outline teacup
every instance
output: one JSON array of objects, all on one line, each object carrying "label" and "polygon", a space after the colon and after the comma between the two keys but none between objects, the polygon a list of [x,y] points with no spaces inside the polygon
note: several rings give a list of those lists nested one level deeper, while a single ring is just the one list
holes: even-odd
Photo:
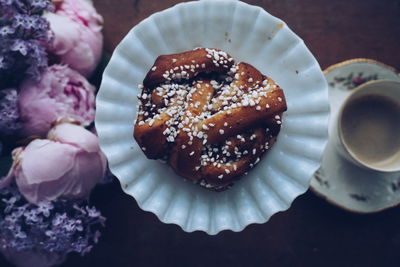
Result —
[{"label": "teacup", "polygon": [[336,129],[333,131],[340,154],[350,161],[364,168],[381,172],[395,172],[400,171],[400,82],[385,80],[377,80],[365,83],[354,89],[344,101],[339,109],[336,125]]}]

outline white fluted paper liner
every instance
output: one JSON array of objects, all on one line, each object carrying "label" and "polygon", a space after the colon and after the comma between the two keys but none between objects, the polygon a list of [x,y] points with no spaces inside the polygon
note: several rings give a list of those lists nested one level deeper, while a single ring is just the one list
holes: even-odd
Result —
[{"label": "white fluted paper liner", "polygon": [[[183,3],[161,12],[152,15],[133,28],[117,47],[103,75],[103,80],[97,100],[96,127],[99,135],[101,147],[108,158],[111,170],[119,179],[125,192],[134,197],[142,209],[153,212],[162,222],[178,224],[185,231],[190,232],[200,230],[212,235],[224,230],[240,231],[251,223],[264,223],[275,213],[287,209],[295,198],[307,190],[311,176],[318,169],[327,138],[329,110],[327,84],[317,62],[300,38],[291,31],[284,22],[260,8],[237,1],[202,1]],[[283,116],[283,127],[273,148],[264,156],[259,164],[229,190],[218,193],[206,190],[177,176],[168,165],[146,158],[132,136],[138,101],[136,97],[139,92],[137,85],[142,82],[146,73],[159,55],[186,51],[198,47],[222,48],[238,61],[250,63],[263,73],[271,77],[284,89],[289,110]]]}]

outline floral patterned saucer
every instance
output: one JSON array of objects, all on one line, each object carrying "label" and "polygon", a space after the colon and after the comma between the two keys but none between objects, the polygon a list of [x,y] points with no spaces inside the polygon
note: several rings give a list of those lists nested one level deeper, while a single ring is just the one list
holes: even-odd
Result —
[{"label": "floral patterned saucer", "polygon": [[[361,213],[371,213],[380,211],[400,204],[400,173],[387,173],[383,174],[366,170],[354,165],[341,157],[337,152],[336,148],[333,144],[333,140],[330,139],[324,153],[321,167],[314,175],[311,181],[311,187],[312,191],[329,202],[339,207],[352,212]],[[386,79],[400,81],[400,77],[397,71],[393,68],[384,64],[370,59],[359,58],[348,60],[328,67],[324,72],[329,85],[329,93],[331,112],[331,116],[329,130],[331,132],[333,128],[333,123],[335,122],[340,104],[347,96],[351,90],[361,84],[371,80]]]}]

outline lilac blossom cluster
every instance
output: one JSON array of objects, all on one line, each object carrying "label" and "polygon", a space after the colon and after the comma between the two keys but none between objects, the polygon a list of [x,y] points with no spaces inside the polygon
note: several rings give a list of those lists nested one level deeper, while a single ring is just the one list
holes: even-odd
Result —
[{"label": "lilac blossom cluster", "polygon": [[18,97],[17,90],[13,89],[5,89],[0,91],[0,135],[6,135],[11,134],[21,128],[21,125],[19,121]]},{"label": "lilac blossom cluster", "polygon": [[10,249],[21,252],[26,251],[36,251],[42,253],[50,253],[64,256],[71,252],[76,252],[83,255],[89,252],[94,244],[97,243],[100,236],[99,228],[104,227],[105,219],[98,210],[93,207],[88,206],[86,202],[78,202],[72,203],[66,200],[59,200],[51,202],[40,202],[37,206],[26,201],[15,186],[12,185],[0,191],[0,246],[4,249]]},{"label": "lilac blossom cluster", "polygon": [[47,56],[44,46],[51,43],[52,37],[48,21],[42,17],[43,12],[52,9],[51,0],[0,0],[0,81],[1,79],[0,89],[11,87],[16,87],[20,81],[27,77],[38,79],[42,70],[47,67]]}]

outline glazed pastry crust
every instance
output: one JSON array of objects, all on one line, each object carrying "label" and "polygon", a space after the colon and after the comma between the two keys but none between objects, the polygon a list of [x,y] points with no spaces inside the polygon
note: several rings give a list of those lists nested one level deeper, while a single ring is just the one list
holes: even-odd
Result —
[{"label": "glazed pastry crust", "polygon": [[144,79],[142,91],[139,97],[141,103],[138,116],[134,128],[134,137],[149,159],[165,159],[178,174],[210,189],[219,190],[224,189],[234,181],[248,172],[261,158],[266,151],[273,145],[280,130],[282,113],[287,109],[283,90],[270,78],[260,73],[256,68],[246,63],[237,63],[226,53],[217,49],[201,48],[177,54],[159,56]]}]

